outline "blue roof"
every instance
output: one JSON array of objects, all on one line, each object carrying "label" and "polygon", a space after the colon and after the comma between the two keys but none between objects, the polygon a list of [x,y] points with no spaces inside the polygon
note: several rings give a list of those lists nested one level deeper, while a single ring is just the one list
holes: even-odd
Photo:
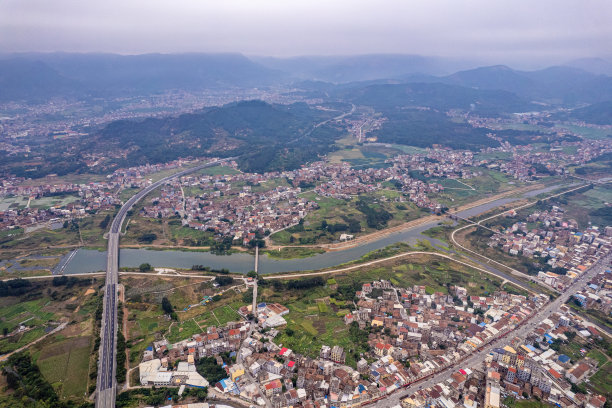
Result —
[{"label": "blue roof", "polygon": [[566,355],[563,354],[559,356],[558,359],[560,362],[565,363],[569,361],[570,359],[570,357]]},{"label": "blue roof", "polygon": [[230,354],[230,357],[232,357],[236,356],[236,352],[234,351],[233,350]]},{"label": "blue roof", "polygon": [[598,289],[598,286],[594,284],[589,284],[588,286],[593,289],[595,290]]},{"label": "blue roof", "polygon": [[151,351],[154,349],[150,346],[146,348],[147,351]]},{"label": "blue roof", "polygon": [[573,297],[579,299],[586,300],[586,297],[584,295],[578,294],[574,294]]},{"label": "blue roof", "polygon": [[486,325],[486,323],[484,322],[482,322],[478,325],[481,327],[485,327]]},{"label": "blue roof", "polygon": [[266,307],[266,303],[264,302],[260,303],[256,306],[259,308],[263,308]]},{"label": "blue roof", "polygon": [[535,351],[535,347],[532,345],[526,345],[527,348],[531,351]]},{"label": "blue roof", "polygon": [[365,391],[366,390],[365,386],[364,386],[361,384],[359,384],[358,389],[360,393]]}]

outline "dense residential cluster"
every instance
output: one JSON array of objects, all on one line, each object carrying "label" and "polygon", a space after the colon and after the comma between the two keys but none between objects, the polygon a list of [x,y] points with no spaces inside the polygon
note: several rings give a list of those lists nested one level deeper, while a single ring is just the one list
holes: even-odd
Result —
[{"label": "dense residential cluster", "polygon": [[[178,160],[166,164],[148,165],[118,170],[106,177],[106,181],[93,182],[80,184],[72,183],[29,185],[25,179],[16,177],[10,177],[0,180],[0,198],[23,197],[28,197],[26,203],[16,202],[0,209],[0,231],[19,227],[24,228],[26,232],[41,228],[57,229],[62,227],[65,221],[86,216],[97,211],[113,209],[122,202],[118,196],[122,190],[128,188],[143,188],[152,182],[144,176],[153,173],[177,168],[189,162]],[[57,199],[66,203],[41,207],[35,201],[43,198]]]},{"label": "dense residential cluster", "polygon": [[[470,296],[467,288],[448,284],[447,293],[437,292],[419,284],[403,289],[384,279],[362,284],[343,320],[351,329],[363,333],[364,348],[348,362],[347,353],[351,352],[338,345],[323,345],[317,356],[300,354],[284,346],[278,339],[287,323],[284,317],[291,311],[279,303],[255,303],[242,307],[237,311],[245,320],[220,327],[208,327],[205,332],[173,344],[163,340],[156,341],[144,353],[140,369],[140,380],[143,385],[206,387],[219,398],[228,398],[243,403],[275,407],[355,407],[385,401],[406,386],[448,369],[454,370],[448,379],[400,398],[397,406],[409,408],[432,406],[443,408],[502,408],[506,398],[535,398],[563,407],[602,408],[607,398],[577,386],[598,372],[602,364],[585,349],[573,353],[571,357],[562,352],[560,346],[576,340],[593,350],[602,334],[567,304],[542,321],[528,327],[524,324],[550,301],[547,295],[521,295],[498,290],[485,296]],[[573,296],[574,302],[586,306],[595,302],[607,311],[610,307],[611,271],[602,269],[601,264],[589,282]],[[222,379],[210,384],[202,377],[208,375],[197,368],[201,359],[212,359],[222,370]],[[506,345],[491,350],[484,361],[473,367],[463,361],[493,341]],[[521,338],[511,336],[520,326],[529,328]]]},{"label": "dense residential cluster", "polygon": [[[583,164],[596,157],[612,151],[608,140],[583,140],[576,142],[560,142],[548,151],[534,151],[531,146],[513,146],[501,141],[501,147],[484,149],[483,153],[510,153],[512,158],[478,159],[472,151],[443,148],[426,149],[423,153],[400,155],[386,161],[390,168],[355,168],[346,163],[336,164],[324,161],[315,162],[293,171],[215,175],[193,175],[184,177],[165,187],[152,205],[146,206],[142,213],[145,217],[166,218],[180,216],[183,224],[192,228],[214,232],[219,239],[229,237],[243,244],[250,242],[257,232],[264,234],[278,231],[296,224],[308,214],[319,207],[315,200],[305,198],[301,193],[312,190],[319,196],[347,199],[366,193],[371,193],[389,187],[389,181],[404,194],[395,201],[409,201],[422,208],[441,214],[445,208],[433,197],[446,189],[440,184],[426,179],[469,179],[481,175],[480,167],[494,169],[508,174],[522,181],[527,181],[545,175],[564,174],[567,164]],[[0,230],[22,227],[29,231],[40,228],[58,228],[71,218],[83,217],[100,210],[110,209],[121,203],[120,192],[127,188],[142,188],[151,183],[147,175],[157,172],[174,169],[189,164],[185,159],[164,164],[148,165],[116,170],[103,181],[84,184],[66,183],[31,185],[23,178],[7,176],[0,179],[0,198],[30,198],[0,207]],[[66,199],[53,205],[37,205],[36,200],[45,197]],[[86,159],[92,167],[103,158],[91,153]],[[474,189],[466,183],[464,189]],[[237,163],[231,163],[232,167],[237,168]]]},{"label": "dense residential cluster", "polygon": [[[593,264],[606,255],[612,252],[612,226],[607,226],[603,229],[596,226],[591,226],[582,231],[578,228],[578,224],[574,219],[567,220],[564,216],[564,212],[562,208],[552,205],[548,210],[536,211],[527,216],[525,221],[516,222],[491,236],[489,240],[489,246],[498,248],[511,255],[522,255],[529,258],[542,260],[544,266],[552,270],[546,271],[542,270],[538,274],[538,278],[553,288],[562,290]],[[516,213],[510,212],[507,217],[516,217]]]},{"label": "dense residential cluster", "polygon": [[612,147],[608,141],[602,140],[595,140],[583,139],[576,142],[557,142],[547,151],[538,151],[530,145],[512,145],[505,141],[500,141],[501,147],[483,149],[483,153],[504,153],[512,155],[510,159],[486,159],[479,161],[478,165],[504,172],[521,181],[530,181],[548,175],[562,175],[567,174],[567,167],[571,165],[582,165],[597,157],[612,151]]},{"label": "dense residential cluster", "polygon": [[[273,341],[286,322],[283,317],[290,310],[279,304],[259,303],[254,314],[251,305],[242,307],[239,312],[244,316],[255,315],[257,330],[251,331],[247,322],[231,323],[222,328],[210,327],[206,332],[172,345],[163,340],[155,343],[145,353],[140,372],[142,384],[198,386],[183,372],[195,369],[197,359],[227,353],[235,357],[232,365],[217,357],[218,362],[226,371],[228,377],[213,385],[219,393],[259,404],[268,399],[274,407],[302,406],[307,407],[356,406],[391,393],[404,385],[459,362],[477,348],[504,334],[522,322],[548,299],[543,296],[526,297],[499,291],[488,297],[469,296],[465,287],[450,286],[450,296],[439,292],[428,294],[424,286],[409,288],[396,288],[388,281],[382,280],[364,284],[361,291],[355,293],[358,300],[353,311],[344,316],[345,323],[369,332],[367,340],[369,351],[361,356],[354,367],[346,366],[346,350],[339,346],[323,346],[317,358],[300,355]],[[175,372],[170,369],[178,364],[179,369]]]},{"label": "dense residential cluster", "polygon": [[578,336],[589,343],[600,336],[600,332],[572,313],[569,307],[563,305],[559,311],[543,321],[523,340],[512,338],[505,347],[493,349],[481,366],[460,368],[446,381],[431,387],[423,389],[401,400],[401,406],[407,408],[430,406],[445,408],[463,407],[470,408],[482,407],[487,408],[499,408],[505,406],[505,398],[535,398],[562,407],[602,408],[606,401],[605,397],[596,393],[588,393],[576,390],[575,385],[584,382],[600,368],[600,364],[594,359],[586,356],[587,350],[581,349],[579,358],[573,359],[559,351],[559,344],[570,341]]}]

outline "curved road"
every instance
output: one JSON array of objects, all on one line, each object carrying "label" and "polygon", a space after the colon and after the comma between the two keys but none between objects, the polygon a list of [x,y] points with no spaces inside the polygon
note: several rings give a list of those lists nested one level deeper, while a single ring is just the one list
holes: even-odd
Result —
[{"label": "curved road", "polygon": [[160,180],[146,187],[130,198],[121,208],[113,220],[108,237],[106,281],[101,328],[101,339],[99,355],[97,385],[96,408],[111,408],[115,407],[116,391],[116,349],[117,327],[117,295],[119,252],[119,242],[121,227],[129,210],[140,200],[152,191],[174,178],[179,177],[209,167],[217,165],[226,160],[231,160],[235,158],[229,158],[221,160],[217,160],[181,171]]}]

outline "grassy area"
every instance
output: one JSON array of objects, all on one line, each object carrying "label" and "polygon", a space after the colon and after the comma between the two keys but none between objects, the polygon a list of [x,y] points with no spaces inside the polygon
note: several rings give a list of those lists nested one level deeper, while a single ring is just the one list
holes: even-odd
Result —
[{"label": "grassy area", "polygon": [[[134,366],[138,364],[145,348],[149,346],[155,340],[165,336],[168,341],[175,342],[183,340],[195,334],[204,332],[208,326],[215,326],[222,325],[230,321],[237,321],[241,317],[234,311],[245,303],[240,302],[241,295],[231,291],[224,293],[219,301],[210,303],[204,306],[199,305],[184,311],[187,306],[198,304],[205,295],[211,296],[218,292],[208,281],[181,278],[157,277],[148,278],[138,277],[121,277],[122,282],[126,287],[128,315],[128,342],[131,346],[130,351],[130,365]],[[161,306],[162,297],[167,297],[177,312],[178,321],[174,321],[165,316]]]},{"label": "grassy area", "polygon": [[89,365],[89,361],[91,352],[92,338],[88,336],[76,336],[64,340],[56,341],[47,345],[40,350],[38,354],[38,364],[42,373],[45,377],[59,392],[62,397],[77,396],[83,396],[87,391]]},{"label": "grassy area", "polygon": [[211,311],[219,322],[220,325],[224,325],[229,322],[242,320],[241,319],[237,312],[230,307],[229,305],[225,305],[211,310]]},{"label": "grassy area", "polygon": [[586,346],[575,339],[566,344],[561,344],[559,351],[560,354],[564,354],[570,357],[573,363],[580,360],[583,356],[580,350]]},{"label": "grassy area", "polygon": [[231,167],[223,166],[215,166],[207,168],[206,168],[202,170],[195,174],[217,175],[224,175],[235,174],[239,173],[239,171]]},{"label": "grassy area", "polygon": [[605,139],[611,137],[612,131],[608,130],[589,127],[585,127],[576,125],[567,125],[565,124],[560,126],[561,128],[570,130],[570,131],[580,135],[588,139]]},{"label": "grassy area", "polygon": [[170,329],[166,337],[170,343],[174,343],[185,339],[202,332],[200,328],[194,320],[189,320],[173,324]]},{"label": "grassy area", "polygon": [[598,361],[599,367],[602,367],[607,361],[608,363],[608,358],[605,354],[595,348],[587,353],[587,357],[589,357],[597,361]]},{"label": "grassy area", "polygon": [[8,353],[16,350],[24,346],[41,337],[45,334],[45,329],[42,327],[37,327],[32,329],[10,337],[0,340],[0,354]]},{"label": "grassy area", "polygon": [[[288,245],[294,244],[301,245],[327,243],[338,241],[341,234],[346,233],[354,235],[367,234],[378,230],[368,226],[365,214],[358,210],[358,203],[361,199],[374,208],[384,210],[392,215],[386,226],[391,227],[419,218],[425,213],[410,202],[396,202],[395,199],[401,195],[400,191],[388,189],[362,195],[346,200],[319,196],[313,192],[304,193],[303,197],[316,202],[319,206],[317,210],[312,212],[305,217],[303,226],[298,225],[270,235],[273,243]],[[329,225],[342,224],[348,226],[351,219],[359,222],[362,231],[354,232],[348,230],[331,232],[327,229],[322,229],[322,223],[325,222]]]},{"label": "grassy area", "polygon": [[347,363],[354,366],[356,362],[352,352],[356,347],[348,334],[348,328],[341,317],[336,315],[335,308],[327,305],[323,297],[331,293],[328,288],[309,289],[307,293],[300,293],[299,298],[294,294],[291,302],[285,302],[291,312],[285,316],[288,323],[287,327],[293,330],[293,335],[289,336],[285,330],[277,339],[277,343],[292,349],[296,352],[313,357],[318,355],[322,345],[341,345],[347,352]]},{"label": "grassy area", "polygon": [[269,257],[273,259],[290,259],[305,258],[326,252],[321,249],[313,248],[293,247],[285,247],[278,250],[267,250],[261,251],[261,254],[265,254]]},{"label": "grassy area", "polygon": [[90,247],[106,247],[106,241],[103,236],[108,227],[103,229],[100,225],[107,215],[113,216],[113,213],[109,211],[105,211],[76,220],[76,225],[69,223],[67,227],[54,230],[49,230],[43,229],[25,234],[22,229],[16,235],[9,237],[7,233],[4,240],[0,235],[0,248],[9,249],[15,252],[13,254],[15,257],[21,253],[28,253],[46,251],[53,246],[78,246],[82,245]]},{"label": "grassy area", "polygon": [[553,407],[553,405],[547,404],[537,400],[517,400],[513,397],[509,396],[503,400],[504,405],[510,408],[544,408]]},{"label": "grassy area", "polygon": [[523,184],[506,175],[498,171],[477,167],[471,169],[479,174],[479,176],[469,179],[460,180],[464,183],[474,188],[473,190],[454,180],[442,179],[425,179],[429,182],[436,182],[452,189],[447,189],[440,193],[431,195],[431,198],[436,200],[450,208],[454,208],[482,198],[486,196],[502,192],[523,186]]},{"label": "grassy area", "polygon": [[208,231],[203,231],[176,224],[172,222],[164,221],[168,223],[167,228],[172,243],[179,245],[193,246],[198,245],[205,245],[212,243],[214,234]]},{"label": "grassy area", "polygon": [[[43,324],[55,318],[56,317],[54,313],[44,310],[44,308],[49,301],[49,299],[44,298],[35,300],[9,304],[4,303],[0,310],[0,330],[7,329],[10,333],[22,323],[28,323],[28,325],[34,325]],[[1,344],[4,342],[4,338],[0,343]]]},{"label": "grassy area", "polygon": [[27,258],[19,261],[19,266],[31,268],[34,267],[45,268],[49,269],[54,267],[59,262],[59,258]]},{"label": "grassy area", "polygon": [[125,202],[134,195],[141,189],[137,188],[124,188],[119,194],[119,199],[123,202]]},{"label": "grassy area", "polygon": [[73,195],[65,195],[67,196],[49,197],[42,197],[38,199],[35,199],[30,202],[30,208],[36,208],[47,209],[54,206],[62,207],[67,205],[73,202],[80,200],[80,197]]},{"label": "grassy area", "polygon": [[603,215],[597,215],[596,210],[606,208],[608,203],[612,203],[612,185],[597,185],[592,189],[562,197],[549,202],[548,206],[555,204],[560,205],[565,211],[564,217],[568,219],[575,219],[581,228],[586,228],[589,224],[605,226],[612,224],[612,219]]}]

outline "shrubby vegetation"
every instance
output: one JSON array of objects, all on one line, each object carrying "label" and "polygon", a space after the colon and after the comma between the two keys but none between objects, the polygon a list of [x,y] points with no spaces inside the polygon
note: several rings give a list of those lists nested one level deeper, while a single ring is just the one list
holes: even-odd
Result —
[{"label": "shrubby vegetation", "polygon": [[368,227],[373,228],[380,229],[384,228],[389,220],[393,218],[393,215],[387,211],[382,207],[369,204],[363,199],[360,199],[356,204],[356,208],[366,216],[366,220]]},{"label": "shrubby vegetation", "polygon": [[72,401],[61,401],[51,385],[44,377],[40,371],[39,367],[33,362],[29,354],[24,352],[14,354],[8,358],[7,362],[2,369],[2,375],[6,376],[7,388],[14,390],[12,395],[5,397],[0,397],[0,405],[9,407],[19,408],[23,407],[34,408],[93,408],[94,404],[88,402],[79,404]]},{"label": "shrubby vegetation", "polygon": [[234,282],[234,279],[230,276],[216,276],[214,280],[215,282],[221,286],[225,286],[230,285]]},{"label": "shrubby vegetation", "polygon": [[33,284],[28,280],[17,278],[19,279],[15,279],[7,281],[0,281],[0,297],[15,296],[20,296],[26,293]]},{"label": "shrubby vegetation", "polygon": [[215,358],[211,357],[204,357],[197,360],[196,364],[196,368],[197,372],[203,376],[209,383],[212,386],[221,380],[227,377],[227,373],[225,371],[222,366],[218,365]]}]

